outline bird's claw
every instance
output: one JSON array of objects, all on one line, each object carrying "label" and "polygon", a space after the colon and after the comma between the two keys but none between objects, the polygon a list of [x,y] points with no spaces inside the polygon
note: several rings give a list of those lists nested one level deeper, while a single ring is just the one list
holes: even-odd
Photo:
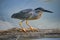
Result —
[{"label": "bird's claw", "polygon": [[34,32],[34,31],[38,31],[38,29],[36,28],[30,27],[30,30]]},{"label": "bird's claw", "polygon": [[27,31],[36,32],[40,31],[36,28],[31,27],[29,28],[23,28],[19,31],[24,32],[29,32]]},{"label": "bird's claw", "polygon": [[24,28],[21,29],[22,32],[26,32],[26,29]]}]

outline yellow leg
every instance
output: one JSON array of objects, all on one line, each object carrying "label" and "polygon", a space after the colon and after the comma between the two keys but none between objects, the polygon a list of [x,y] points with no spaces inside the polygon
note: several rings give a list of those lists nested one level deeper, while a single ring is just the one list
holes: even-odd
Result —
[{"label": "yellow leg", "polygon": [[19,24],[22,29],[22,31],[26,32],[26,29],[22,27],[22,20]]},{"label": "yellow leg", "polygon": [[21,28],[23,28],[22,25],[22,20],[19,24]]},{"label": "yellow leg", "polygon": [[30,28],[30,30],[35,31],[36,30],[37,32],[37,29],[32,27],[32,25],[31,27],[26,19],[26,23]]}]

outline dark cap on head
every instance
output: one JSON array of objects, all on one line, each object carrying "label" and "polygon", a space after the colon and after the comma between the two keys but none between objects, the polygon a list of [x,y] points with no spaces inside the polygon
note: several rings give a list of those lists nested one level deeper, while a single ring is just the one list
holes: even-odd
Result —
[{"label": "dark cap on head", "polygon": [[34,10],[45,10],[41,7],[39,7]]},{"label": "dark cap on head", "polygon": [[39,7],[34,10],[40,10],[44,12],[54,13],[51,11],[45,10],[44,8],[40,7]]}]

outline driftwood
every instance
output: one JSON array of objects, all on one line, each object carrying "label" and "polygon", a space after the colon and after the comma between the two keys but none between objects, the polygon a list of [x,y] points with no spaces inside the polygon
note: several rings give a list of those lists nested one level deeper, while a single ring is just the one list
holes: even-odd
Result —
[{"label": "driftwood", "polygon": [[38,29],[38,31],[34,30],[35,31],[32,31],[28,29],[27,28],[27,32],[25,32],[21,29],[17,28],[11,28],[13,29],[4,30],[0,30],[0,40],[6,40],[19,38],[21,39],[22,38],[60,38],[60,30],[58,29]]}]

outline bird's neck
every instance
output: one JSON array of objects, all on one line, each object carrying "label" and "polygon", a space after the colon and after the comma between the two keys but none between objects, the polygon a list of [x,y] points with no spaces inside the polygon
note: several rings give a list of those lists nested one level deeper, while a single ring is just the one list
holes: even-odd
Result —
[{"label": "bird's neck", "polygon": [[41,16],[43,13],[42,11],[39,11],[38,14],[39,15]]},{"label": "bird's neck", "polygon": [[43,12],[39,10],[35,10],[36,13],[41,13]]}]

